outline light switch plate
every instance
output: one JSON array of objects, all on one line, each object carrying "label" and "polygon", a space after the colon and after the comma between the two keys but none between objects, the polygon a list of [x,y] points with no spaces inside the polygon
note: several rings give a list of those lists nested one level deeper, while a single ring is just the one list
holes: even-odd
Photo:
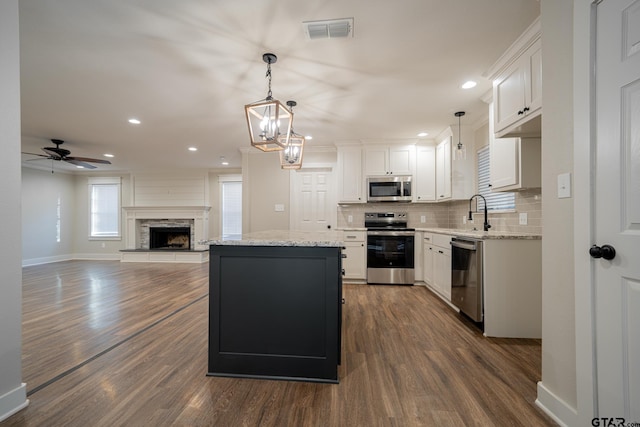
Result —
[{"label": "light switch plate", "polygon": [[467,216],[463,216],[463,221],[462,219],[464,225],[465,224],[467,223]]},{"label": "light switch plate", "polygon": [[558,175],[557,181],[558,179],[558,188],[557,190],[558,194],[558,198],[571,198],[571,173],[565,173]]},{"label": "light switch plate", "polygon": [[520,213],[519,216],[519,224],[522,225],[527,225],[528,223],[528,214],[526,213]]},{"label": "light switch plate", "polygon": [[420,219],[421,223],[425,223],[426,221],[426,215],[421,215]]},{"label": "light switch plate", "polygon": [[275,204],[275,211],[278,212],[283,212],[284,210],[284,204]]}]

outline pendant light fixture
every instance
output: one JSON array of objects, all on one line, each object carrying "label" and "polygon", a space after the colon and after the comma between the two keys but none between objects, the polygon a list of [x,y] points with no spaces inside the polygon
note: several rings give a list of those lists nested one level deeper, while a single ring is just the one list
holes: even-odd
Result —
[{"label": "pendant light fixture", "polygon": [[[302,158],[305,140],[305,137],[294,132],[292,128],[288,144],[279,152],[281,167],[283,169],[300,169],[302,165]],[[293,108],[297,105],[296,101],[287,101],[286,103],[293,115]]]},{"label": "pendant light fixture", "polygon": [[465,111],[459,111],[454,114],[458,119],[459,124],[458,129],[458,142],[456,148],[454,152],[454,160],[466,160],[466,147],[462,144],[461,139],[461,117],[465,115]]},{"label": "pendant light fixture", "polygon": [[271,65],[277,62],[276,54],[268,53],[263,54],[263,60],[267,65],[268,90],[267,97],[263,100],[251,104],[245,105],[245,112],[251,139],[251,145],[265,152],[281,150],[288,145],[290,137],[293,115],[280,101],[273,99],[271,87]]}]

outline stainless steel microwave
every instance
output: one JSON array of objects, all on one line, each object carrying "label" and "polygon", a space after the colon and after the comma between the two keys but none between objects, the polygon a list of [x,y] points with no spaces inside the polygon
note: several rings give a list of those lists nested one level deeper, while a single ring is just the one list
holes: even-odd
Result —
[{"label": "stainless steel microwave", "polygon": [[408,202],[412,201],[412,177],[407,175],[400,176],[379,176],[367,178],[367,202]]}]

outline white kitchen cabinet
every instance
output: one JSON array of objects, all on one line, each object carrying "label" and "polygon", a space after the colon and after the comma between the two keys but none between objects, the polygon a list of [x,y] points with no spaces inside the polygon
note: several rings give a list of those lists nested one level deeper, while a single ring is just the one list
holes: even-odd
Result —
[{"label": "white kitchen cabinet", "polygon": [[414,279],[416,282],[422,280],[423,272],[423,258],[422,254],[423,248],[422,246],[423,232],[417,231],[416,230],[414,238]]},{"label": "white kitchen cabinet", "polygon": [[490,135],[490,177],[491,191],[495,192],[504,191],[514,191],[529,188],[541,188],[541,142],[539,138],[495,138]]},{"label": "white kitchen cabinet", "polygon": [[359,231],[343,230],[343,239],[344,245],[343,254],[347,256],[342,259],[342,267],[345,272],[344,279],[366,280],[366,231]]},{"label": "white kitchen cabinet", "polygon": [[415,145],[373,145],[371,146],[366,146],[364,150],[365,176],[394,175],[413,175],[415,156]]},{"label": "white kitchen cabinet", "polygon": [[432,235],[429,233],[424,233],[423,237],[422,246],[422,254],[423,260],[422,273],[422,280],[428,285],[433,285],[433,276],[434,266],[433,262],[434,258],[434,247],[432,241]]},{"label": "white kitchen cabinet", "polygon": [[363,191],[364,185],[362,170],[362,150],[361,146],[339,146],[337,150],[338,169],[338,203],[363,203],[367,201]]},{"label": "white kitchen cabinet", "polygon": [[416,165],[413,184],[414,202],[432,202],[436,200],[436,147],[432,145],[421,145],[416,147]]},{"label": "white kitchen cabinet", "polygon": [[436,148],[436,190],[437,200],[447,200],[451,199],[451,136],[448,136],[440,142],[439,142]]},{"label": "white kitchen cabinet", "polygon": [[498,73],[493,79],[494,125],[495,132],[497,137],[515,136],[539,136],[542,110],[542,65],[540,31],[539,22],[536,22],[512,45],[499,62]]},{"label": "white kitchen cabinet", "polygon": [[433,279],[429,287],[437,293],[446,301],[450,302],[451,298],[451,250],[450,246],[451,236],[447,235],[434,233],[432,237],[433,242],[432,246],[433,260],[432,258],[433,272]]}]

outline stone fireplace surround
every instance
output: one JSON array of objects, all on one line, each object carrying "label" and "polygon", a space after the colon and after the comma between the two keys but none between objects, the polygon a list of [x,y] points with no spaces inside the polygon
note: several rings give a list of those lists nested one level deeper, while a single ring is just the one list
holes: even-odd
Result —
[{"label": "stone fireplace surround", "polygon": [[[197,243],[209,239],[208,230],[208,217],[211,206],[160,206],[156,207],[124,207],[125,215],[125,249],[120,257],[122,262],[207,262],[209,246]],[[191,248],[188,252],[184,250],[176,251],[149,251],[149,230],[150,226],[169,227],[190,227],[191,233]]]}]

